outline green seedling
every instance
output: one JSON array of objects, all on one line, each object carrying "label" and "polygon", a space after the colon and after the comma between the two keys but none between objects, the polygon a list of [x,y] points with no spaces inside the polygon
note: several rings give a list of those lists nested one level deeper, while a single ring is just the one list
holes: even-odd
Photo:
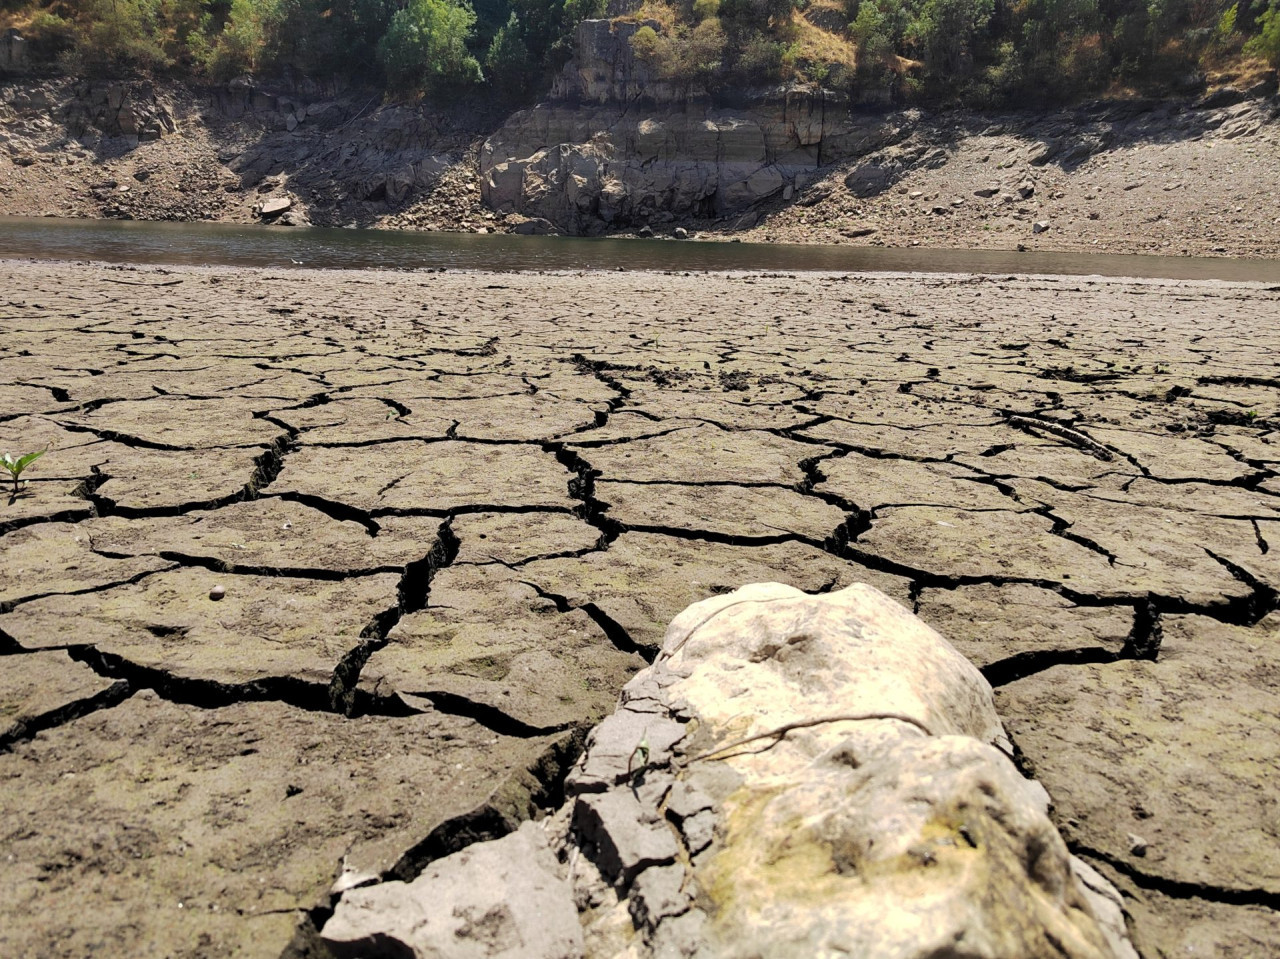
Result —
[{"label": "green seedling", "polygon": [[16,498],[20,488],[19,477],[24,470],[47,451],[47,448],[15,458],[12,454],[6,453],[0,456],[0,464],[10,473],[13,483],[12,496]]},{"label": "green seedling", "polygon": [[646,732],[640,742],[635,748],[629,757],[628,766],[628,775],[634,775],[633,770],[642,772],[649,762],[650,748]]}]

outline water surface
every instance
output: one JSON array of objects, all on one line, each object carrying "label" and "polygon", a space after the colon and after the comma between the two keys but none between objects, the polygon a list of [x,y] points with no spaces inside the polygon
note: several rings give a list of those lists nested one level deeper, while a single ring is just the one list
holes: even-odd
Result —
[{"label": "water surface", "polygon": [[144,264],[268,267],[514,270],[654,270],[727,271],[731,270],[1016,273],[1280,282],[1280,260],[1070,253],[949,250],[822,245],[679,241],[650,239],[607,239],[286,227],[254,225],[42,218],[0,217],[0,257]]}]

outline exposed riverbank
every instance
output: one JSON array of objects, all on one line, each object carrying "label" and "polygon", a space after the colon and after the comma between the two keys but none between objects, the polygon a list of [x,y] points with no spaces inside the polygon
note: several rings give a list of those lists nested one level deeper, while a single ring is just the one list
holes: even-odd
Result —
[{"label": "exposed riverbank", "polygon": [[1119,885],[1143,955],[1238,957],[1275,953],[1280,882],[1272,853],[1280,521],[1276,317],[1280,293],[1257,284],[998,277],[425,273],[122,268],[0,263],[0,450],[50,449],[30,470],[28,494],[0,502],[1,815],[9,894],[0,905],[0,951],[12,956],[279,955],[287,942],[303,945],[338,889],[375,877],[412,878],[431,860],[552,806],[580,729],[611,709],[620,686],[653,654],[671,617],[690,603],[752,581],[781,580],[813,593],[868,581],[918,613],[983,669],[1026,765],[1048,787],[1070,849]]},{"label": "exposed riverbank", "polygon": [[1242,256],[1280,256],[1280,105],[1264,83],[1252,93],[1219,93],[1198,100],[1106,103],[1052,114],[861,114],[836,105],[819,117],[808,94],[743,112],[693,105],[656,108],[551,104],[507,118],[476,109],[447,114],[426,107],[383,106],[364,96],[304,97],[247,89],[208,91],[134,84],[10,81],[0,87],[0,214],[233,222],[268,220],[275,223],[477,232],[632,233],[770,242]]}]

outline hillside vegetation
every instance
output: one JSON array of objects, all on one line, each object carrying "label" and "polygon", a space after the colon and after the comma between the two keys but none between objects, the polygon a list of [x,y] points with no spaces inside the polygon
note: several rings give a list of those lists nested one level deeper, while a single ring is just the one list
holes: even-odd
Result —
[{"label": "hillside vegetation", "polygon": [[[978,106],[1059,103],[1115,88],[1155,92],[1184,88],[1199,71],[1280,65],[1280,0],[674,0],[648,0],[626,16],[646,22],[631,40],[634,51],[660,78],[713,94],[795,80],[820,83],[868,103],[955,102]],[[579,20],[604,16],[604,0],[367,0],[0,0],[0,27],[18,27],[41,62],[78,75],[169,74],[222,81],[246,74],[339,78],[382,85],[394,95],[449,92],[480,86],[512,104],[538,96],[572,53],[572,33]]]}]

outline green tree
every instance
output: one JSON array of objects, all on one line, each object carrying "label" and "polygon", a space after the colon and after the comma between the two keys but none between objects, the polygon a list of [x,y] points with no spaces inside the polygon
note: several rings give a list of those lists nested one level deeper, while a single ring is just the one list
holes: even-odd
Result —
[{"label": "green tree", "polygon": [[994,0],[925,0],[917,17],[908,30],[908,38],[916,46],[931,78],[952,87],[956,83],[965,79],[972,73],[979,44],[994,12]]},{"label": "green tree", "polygon": [[213,78],[224,81],[241,74],[252,74],[262,67],[268,54],[268,40],[279,28],[281,13],[279,0],[232,0],[228,17],[222,29],[211,43],[204,58],[206,68]]},{"label": "green tree", "polygon": [[1269,7],[1256,18],[1260,32],[1245,45],[1245,52],[1263,59],[1273,66],[1280,67],[1280,0],[1271,0]]},{"label": "green tree", "polygon": [[498,29],[489,45],[485,59],[485,66],[489,81],[505,96],[520,98],[520,92],[529,90],[535,69],[531,56],[523,38],[517,13],[512,12],[506,24]]},{"label": "green tree", "polygon": [[444,0],[410,0],[407,6],[395,13],[378,47],[378,55],[390,83],[398,88],[426,90],[445,86],[478,83],[482,78],[479,63],[466,47],[475,22],[475,14],[470,8]]},{"label": "green tree", "polygon": [[901,0],[863,0],[857,7],[855,18],[848,28],[857,47],[857,54],[855,78],[859,88],[866,92],[879,91],[881,95],[892,95],[896,77],[894,59],[903,42],[904,37],[911,21],[910,14]]},{"label": "green tree", "polygon": [[171,62],[163,47],[160,34],[160,0],[87,0],[79,16],[74,49],[75,66],[91,73],[112,74],[154,70],[166,66]]}]

